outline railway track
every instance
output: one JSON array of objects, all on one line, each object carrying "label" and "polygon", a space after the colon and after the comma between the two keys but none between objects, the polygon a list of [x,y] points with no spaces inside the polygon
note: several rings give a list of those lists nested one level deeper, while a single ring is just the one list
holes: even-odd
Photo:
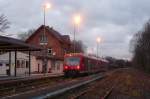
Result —
[{"label": "railway track", "polygon": [[50,85],[56,82],[60,82],[65,80],[63,76],[58,76],[60,77],[42,77],[44,78],[40,77],[33,78],[31,79],[32,78],[26,79],[28,78],[22,79],[24,78],[20,79],[15,79],[3,81],[0,83],[0,98],[5,97],[5,96],[14,94],[23,92],[37,88],[38,88]]},{"label": "railway track", "polygon": [[110,87],[112,88],[108,89],[104,95],[105,96],[103,96],[99,99],[108,99],[109,96],[112,92],[114,87]]},{"label": "railway track", "polygon": [[83,77],[73,79],[68,81],[68,79],[66,82],[62,82],[58,84],[51,86],[49,86],[37,89],[22,93],[9,96],[5,97],[5,99],[45,99],[45,98],[47,99],[56,97],[62,95],[64,93],[77,88],[84,86],[90,83],[99,79],[101,79],[106,76],[102,75],[103,74],[97,74],[95,75],[94,75]]},{"label": "railway track", "polygon": [[[71,96],[69,99],[83,99],[83,97],[82,96],[86,94],[90,93],[90,91],[94,88],[96,87],[94,86],[87,88],[83,91],[80,92],[76,95]],[[112,93],[114,87],[109,88],[111,89],[106,90],[104,95],[99,98],[100,99],[108,99],[110,94]]]},{"label": "railway track", "polygon": [[[69,97],[69,99],[78,99],[78,97],[79,97],[89,91],[87,90],[91,88],[92,87],[87,88],[89,84],[93,83],[94,81],[99,80],[105,77],[105,75],[98,75],[100,76],[96,75],[95,76],[94,78],[94,74],[92,78],[91,76],[92,79],[89,79],[80,83],[78,83],[74,85],[67,87],[63,89],[60,89],[64,91],[61,91],[61,92],[54,95],[51,94],[53,93],[51,93],[46,96],[38,98],[41,99],[45,98],[48,99],[46,98],[51,99],[66,99],[65,94],[68,94],[68,92],[73,91],[74,92],[74,90],[80,90],[81,88],[81,90],[85,88],[86,89],[82,91],[84,92],[78,93],[78,95],[71,97]],[[73,94],[73,93],[69,93],[71,94]],[[58,91],[60,91],[59,89]],[[68,96],[67,98],[68,99]]]}]

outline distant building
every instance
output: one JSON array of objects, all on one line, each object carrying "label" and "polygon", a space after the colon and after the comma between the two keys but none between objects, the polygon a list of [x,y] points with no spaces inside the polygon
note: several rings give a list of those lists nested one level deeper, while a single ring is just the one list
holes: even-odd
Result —
[{"label": "distant building", "polygon": [[35,65],[33,62],[32,67],[34,66],[38,68],[38,72],[43,72],[44,70],[44,66],[43,59],[46,58],[47,60],[47,66],[46,71],[49,72],[62,72],[63,68],[63,58],[65,53],[69,53],[70,52],[70,48],[71,44],[69,35],[62,35],[58,32],[52,28],[51,28],[47,26],[45,26],[45,35],[44,35],[43,31],[44,33],[44,25],[40,26],[26,41],[26,43],[27,43],[41,47],[45,49],[46,49],[46,53],[45,54],[44,50],[39,52],[32,53],[32,55],[36,56],[36,60]]}]

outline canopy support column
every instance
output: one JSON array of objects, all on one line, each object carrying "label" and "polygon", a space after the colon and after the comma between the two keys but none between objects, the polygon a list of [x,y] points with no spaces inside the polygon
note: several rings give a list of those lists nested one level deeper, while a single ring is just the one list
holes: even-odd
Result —
[{"label": "canopy support column", "polygon": [[9,51],[9,76],[11,76],[11,51]]},{"label": "canopy support column", "polygon": [[17,60],[17,51],[15,51],[15,62],[14,73],[16,77],[16,72],[17,68],[16,70]]},{"label": "canopy support column", "polygon": [[31,74],[31,51],[29,51],[29,77]]}]

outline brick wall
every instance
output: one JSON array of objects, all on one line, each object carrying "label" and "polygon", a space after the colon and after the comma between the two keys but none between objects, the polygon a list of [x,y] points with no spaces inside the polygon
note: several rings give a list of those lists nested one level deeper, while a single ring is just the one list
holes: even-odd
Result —
[{"label": "brick wall", "polygon": [[[48,45],[47,43],[46,48],[52,48],[52,51],[56,53],[56,57],[63,57],[65,53],[64,52],[66,51],[64,51],[66,48],[68,52],[70,45],[67,43],[61,42],[56,36],[51,33],[50,32],[50,31],[46,29],[45,34],[47,36],[48,40]],[[34,34],[29,37],[26,42],[34,45],[43,47],[44,49],[44,46],[40,45],[40,37],[43,33],[43,31],[44,31],[42,27],[40,27],[40,28],[36,30]]]}]

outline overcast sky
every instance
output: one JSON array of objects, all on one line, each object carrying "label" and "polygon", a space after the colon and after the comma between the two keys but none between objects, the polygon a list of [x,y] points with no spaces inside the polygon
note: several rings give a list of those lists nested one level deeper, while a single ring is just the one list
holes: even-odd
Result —
[{"label": "overcast sky", "polygon": [[89,50],[93,51],[93,53],[96,53],[96,37],[99,36],[102,38],[102,42],[100,44],[100,50],[99,55],[102,56],[112,56],[118,58],[130,58],[133,56],[132,55],[129,51],[129,43],[134,33],[135,33],[141,29],[146,21],[149,19],[150,13],[149,8],[150,10],[150,0],[44,0],[0,0],[0,14],[4,14],[11,23],[11,28],[6,31],[7,33],[12,34],[16,34],[12,36],[14,37],[19,33],[26,31],[30,29],[37,29],[42,23],[43,25],[43,11],[42,6],[45,2],[49,2],[52,4],[52,8],[47,11],[46,14],[46,25],[48,25],[58,31],[62,34],[67,34],[71,36],[72,37],[73,32],[72,21],[72,17],[75,13],[79,13],[82,15],[83,19],[81,24],[76,34],[76,38],[79,40],[82,40]]}]

